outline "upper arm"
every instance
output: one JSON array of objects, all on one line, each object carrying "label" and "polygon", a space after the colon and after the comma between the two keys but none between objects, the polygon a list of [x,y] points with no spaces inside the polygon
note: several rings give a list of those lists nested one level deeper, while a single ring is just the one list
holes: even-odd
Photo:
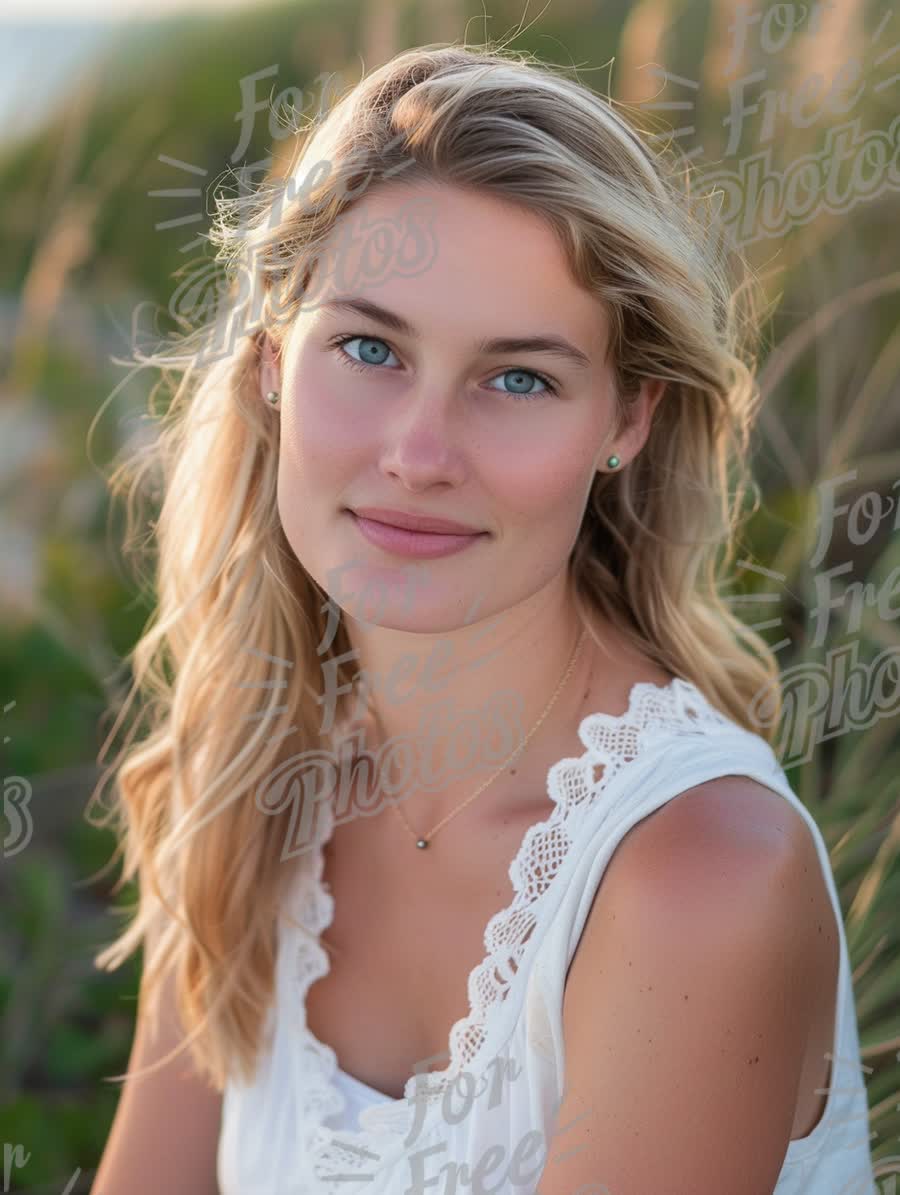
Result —
[{"label": "upper arm", "polygon": [[638,1195],[662,1189],[677,1195],[763,1195],[773,1190],[789,1143],[816,984],[827,965],[816,929],[814,889],[821,877],[813,841],[799,815],[784,801],[744,778],[729,778],[693,789],[632,830],[618,846],[597,893],[566,981],[563,1014],[567,1083],[540,1184],[541,1195],[566,1195],[589,1181],[614,1195]]},{"label": "upper arm", "polygon": [[174,980],[171,974],[162,983],[157,1034],[150,1018],[145,1015],[145,1002],[142,990],[128,1071],[107,1143],[91,1191],[91,1195],[157,1195],[161,1190],[171,1195],[218,1195],[216,1167],[222,1096],[196,1073],[189,1047],[183,1050],[156,1071],[147,1075],[134,1074],[164,1058],[182,1042],[185,1036],[176,1008]]}]

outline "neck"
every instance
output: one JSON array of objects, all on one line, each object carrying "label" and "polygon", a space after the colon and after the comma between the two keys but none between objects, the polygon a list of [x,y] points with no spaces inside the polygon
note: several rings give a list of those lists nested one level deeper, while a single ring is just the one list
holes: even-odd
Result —
[{"label": "neck", "polygon": [[525,792],[524,778],[533,764],[539,772],[564,726],[568,743],[582,709],[596,645],[588,634],[583,637],[573,668],[549,711],[545,710],[564,676],[583,630],[566,577],[518,606],[444,633],[419,633],[365,624],[348,618],[348,630],[357,661],[360,683],[369,696],[369,713],[357,718],[352,698],[350,731],[363,727],[365,750],[386,757],[389,743],[404,743],[393,752],[392,776],[407,778],[392,795],[401,800],[408,818],[435,823],[501,769],[484,794],[485,801],[504,802],[503,788]]}]

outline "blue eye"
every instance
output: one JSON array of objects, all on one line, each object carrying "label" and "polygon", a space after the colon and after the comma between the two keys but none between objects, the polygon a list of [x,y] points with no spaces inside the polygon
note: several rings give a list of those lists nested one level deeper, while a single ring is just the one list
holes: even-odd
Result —
[{"label": "blue eye", "polygon": [[[330,346],[339,350],[338,359],[347,367],[364,373],[384,365],[384,358],[379,359],[379,349],[372,347],[381,345],[390,355],[394,352],[386,342],[380,338],[356,334],[346,334],[329,341]],[[544,375],[536,371],[511,367],[499,372],[495,377],[514,376],[520,378],[537,378],[546,389],[534,392],[498,391],[515,399],[531,399],[538,398],[546,394],[555,395],[559,392],[554,383]],[[359,352],[363,360],[357,359],[343,347],[354,341],[360,342]]]},{"label": "blue eye", "polygon": [[[345,345],[354,341],[359,341],[364,347],[359,350],[363,357],[362,363],[344,350],[340,355],[343,362],[349,365],[351,361],[355,363],[356,368],[366,369],[384,364],[384,360],[378,360],[378,350],[372,353],[372,346],[381,346],[388,348],[385,342],[377,338],[357,335],[343,337],[336,342],[336,347],[341,348]],[[374,354],[375,360],[370,359]],[[346,360],[349,355],[350,361]]]},{"label": "blue eye", "polygon": [[532,379],[536,378],[542,382],[546,388],[546,391],[527,392],[501,391],[515,398],[536,398],[547,392],[555,394],[556,390],[552,383],[544,376],[534,371],[514,368],[510,368],[501,372],[497,377],[506,377],[511,376],[519,378]]}]

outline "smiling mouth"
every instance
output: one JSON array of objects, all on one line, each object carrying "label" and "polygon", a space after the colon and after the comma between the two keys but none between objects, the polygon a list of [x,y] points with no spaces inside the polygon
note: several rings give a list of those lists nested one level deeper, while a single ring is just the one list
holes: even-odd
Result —
[{"label": "smiling mouth", "polygon": [[357,508],[346,508],[358,517],[404,530],[430,534],[475,535],[484,533],[481,529],[447,519],[386,508],[364,506]]},{"label": "smiling mouth", "polygon": [[381,549],[395,555],[433,557],[451,554],[477,543],[488,536],[488,532],[450,532],[403,528],[399,526],[359,514],[348,508],[346,512],[366,539]]}]

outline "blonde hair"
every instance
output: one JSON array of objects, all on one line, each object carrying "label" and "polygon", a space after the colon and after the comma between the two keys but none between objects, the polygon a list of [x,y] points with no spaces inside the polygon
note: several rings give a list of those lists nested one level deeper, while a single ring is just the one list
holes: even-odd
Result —
[{"label": "blonde hair", "polygon": [[[748,442],[759,399],[751,350],[756,323],[748,280],[735,284],[709,206],[690,194],[690,184],[608,99],[525,55],[502,48],[433,45],[404,51],[357,83],[321,121],[298,137],[298,163],[251,195],[220,202],[213,238],[233,284],[222,323],[234,347],[201,367],[187,363],[155,440],[115,471],[110,488],[129,494],[129,531],[135,528],[132,501],[153,471],[162,502],[155,528],[157,609],[133,652],[134,684],[151,724],[142,742],[127,744],[110,770],[117,773],[117,829],[125,866],[120,884],[139,876],[139,909],[127,929],[96,957],[96,966],[113,970],[144,942],[144,996],[151,1004],[164,975],[174,976],[179,1009],[198,1068],[221,1090],[229,1074],[253,1077],[274,979],[276,918],[290,870],[280,866],[289,810],[262,815],[253,796],[286,758],[285,739],[271,736],[271,724],[287,710],[301,750],[321,742],[316,677],[328,598],[293,555],[277,516],[278,419],[259,398],[260,335],[281,344],[333,224],[364,194],[393,181],[437,181],[498,197],[540,215],[557,234],[578,283],[601,300],[608,315],[620,421],[645,376],[668,381],[643,450],[623,471],[597,474],[569,565],[584,625],[598,611],[643,653],[671,673],[693,682],[719,709],[752,731],[748,708],[763,689],[776,712],[782,702],[776,661],[766,643],[734,616],[716,587],[730,575],[749,477]],[[259,324],[235,337],[232,317],[246,302],[248,281],[259,305]],[[350,650],[342,623],[328,651],[331,659]],[[331,164],[312,187],[309,162]],[[337,683],[351,684],[350,669],[341,665]]]}]

